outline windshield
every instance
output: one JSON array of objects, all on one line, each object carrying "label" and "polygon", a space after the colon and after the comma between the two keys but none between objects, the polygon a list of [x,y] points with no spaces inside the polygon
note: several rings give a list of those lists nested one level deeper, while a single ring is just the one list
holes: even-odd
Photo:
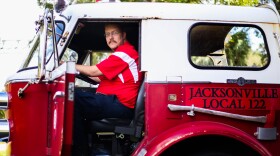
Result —
[{"label": "windshield", "polygon": [[[22,68],[28,68],[37,67],[38,65],[38,57],[40,49],[40,42],[39,35],[36,35],[35,39],[34,39],[32,47],[30,50],[30,52],[23,65]],[[46,60],[46,64],[48,63],[50,59],[53,54],[53,38],[51,33],[48,33],[47,40],[46,44],[47,42]],[[59,22],[56,22],[55,24],[56,38],[57,44],[61,38],[63,32],[65,27],[63,23]]]}]

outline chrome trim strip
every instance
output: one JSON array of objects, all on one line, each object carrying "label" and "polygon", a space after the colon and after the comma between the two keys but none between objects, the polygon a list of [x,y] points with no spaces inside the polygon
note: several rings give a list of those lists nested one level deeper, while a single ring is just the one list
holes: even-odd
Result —
[{"label": "chrome trim strip", "polygon": [[225,112],[214,110],[207,109],[198,107],[193,106],[195,105],[189,106],[183,106],[171,104],[168,104],[168,108],[172,111],[191,111],[187,113],[189,116],[193,116],[195,115],[194,112],[195,111],[202,113],[214,115],[220,116],[237,119],[242,120],[255,122],[266,123],[267,119],[267,117],[265,116],[249,116],[236,114]]},{"label": "chrome trim strip", "polygon": [[53,101],[54,100],[57,98],[66,96],[65,95],[65,93],[61,91],[57,91],[57,93],[56,91],[53,97]]},{"label": "chrome trim strip", "polygon": [[193,83],[198,84],[209,84],[213,82],[207,81],[167,81],[169,82],[165,81],[161,81],[147,80],[146,82],[149,84],[178,84],[176,83],[185,84],[195,84]]}]

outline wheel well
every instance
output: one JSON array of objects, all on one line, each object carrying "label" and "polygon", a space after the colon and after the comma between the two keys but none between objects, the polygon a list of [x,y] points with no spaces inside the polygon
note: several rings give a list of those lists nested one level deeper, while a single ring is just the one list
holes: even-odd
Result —
[{"label": "wheel well", "polygon": [[242,155],[251,156],[260,156],[260,154],[256,151],[247,145],[237,140],[230,138],[222,136],[216,135],[209,135],[205,136],[201,136],[189,138],[185,140],[179,142],[173,145],[164,151],[159,155],[163,156],[178,155],[184,153],[185,155],[192,156],[238,156]]}]

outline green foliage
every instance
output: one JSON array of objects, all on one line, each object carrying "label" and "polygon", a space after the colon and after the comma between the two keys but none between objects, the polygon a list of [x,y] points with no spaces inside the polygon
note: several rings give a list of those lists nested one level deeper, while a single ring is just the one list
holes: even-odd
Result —
[{"label": "green foliage", "polygon": [[76,3],[93,3],[97,1],[94,0],[77,0]]},{"label": "green foliage", "polygon": [[109,57],[109,56],[111,53],[112,52],[104,53],[93,52],[92,54],[91,52],[91,63],[89,64],[94,65],[100,62],[104,59],[108,57]]},{"label": "green foliage", "polygon": [[[204,4],[217,4],[230,5],[247,6],[254,6],[258,4],[259,3],[258,0],[213,0],[215,1],[209,0],[122,0],[122,2],[144,2],[142,1],[151,2],[163,2],[180,3],[187,3]],[[81,0],[79,1],[84,1],[82,0]]]},{"label": "green foliage", "polygon": [[254,6],[258,5],[259,1],[257,0],[214,0],[217,2],[214,4],[222,4],[227,5],[242,6]]},{"label": "green foliage", "polygon": [[203,3],[199,0],[120,0],[123,2],[164,2],[179,3]]},{"label": "green foliage", "polygon": [[206,56],[205,57],[203,56],[192,56],[191,59],[193,63],[199,66],[214,66],[214,64],[210,57]]},{"label": "green foliage", "polygon": [[37,4],[42,7],[45,8],[53,9],[53,3],[49,3],[44,0],[37,0]]},{"label": "green foliage", "polygon": [[[120,0],[123,2],[163,2],[180,3],[186,3],[203,4],[218,4],[227,5],[244,6],[255,6],[259,4],[259,0]],[[77,3],[91,3],[95,2],[95,0],[77,0]],[[279,13],[280,11],[280,0],[273,0],[273,1],[275,4],[278,11]],[[37,0],[39,1],[41,0]]]},{"label": "green foliage", "polygon": [[274,2],[279,13],[280,13],[280,0],[273,0],[273,2]]},{"label": "green foliage", "polygon": [[225,50],[228,60],[228,64],[231,66],[247,66],[246,62],[248,51],[250,48],[246,30],[242,31],[240,31],[231,36],[231,39],[225,45]]},{"label": "green foliage", "polygon": [[4,119],[5,117],[5,111],[4,110],[0,110],[0,119]]},{"label": "green foliage", "polygon": [[261,45],[260,43],[258,50],[260,53],[261,61],[263,65],[267,64],[268,62],[268,56],[265,50],[265,46],[263,42]]},{"label": "green foliage", "polygon": [[[255,6],[259,4],[259,0],[120,0],[123,2],[162,2],[181,3],[186,3],[205,4],[218,4],[226,5],[245,6]],[[37,0],[38,5],[43,7],[52,9],[53,8],[53,4],[51,3],[49,3],[44,0]],[[76,3],[92,3],[96,2],[96,0],[76,0]],[[280,11],[280,0],[273,0],[273,1],[275,4],[278,11],[279,13]],[[69,0],[70,4],[71,3],[75,0]]]}]

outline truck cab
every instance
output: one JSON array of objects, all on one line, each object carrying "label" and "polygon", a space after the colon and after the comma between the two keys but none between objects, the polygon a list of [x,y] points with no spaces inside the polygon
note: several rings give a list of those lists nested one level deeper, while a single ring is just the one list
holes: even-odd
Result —
[{"label": "truck cab", "polygon": [[280,144],[279,136],[280,122],[280,73],[278,69],[280,64],[279,15],[273,3],[262,3],[254,7],[173,3],[137,3],[122,2],[118,3],[93,3],[65,5],[51,9],[47,9],[37,22],[37,31],[28,55],[17,72],[7,78],[5,85],[7,98],[6,103],[7,121],[9,128],[9,133],[7,141],[10,155],[17,156],[60,155],[71,156],[73,118],[74,92],[80,89],[94,93],[99,84],[76,72],[75,64],[82,64],[93,65],[105,59],[112,52],[106,44],[104,36],[104,25],[109,22],[122,24],[127,34],[127,39],[138,51],[140,58],[140,70],[144,73],[145,77],[138,94],[134,116],[132,120],[114,119],[104,119],[97,121],[88,121],[88,144],[90,155],[131,155],[135,156],[178,155],[182,153],[193,156],[212,155],[253,155],[268,156],[277,155]]}]

